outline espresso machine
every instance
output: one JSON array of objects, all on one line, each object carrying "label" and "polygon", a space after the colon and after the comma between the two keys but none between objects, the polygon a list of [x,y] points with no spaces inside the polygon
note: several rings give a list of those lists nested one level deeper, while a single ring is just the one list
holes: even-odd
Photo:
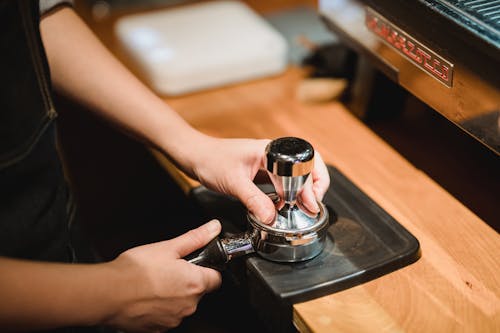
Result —
[{"label": "espresso machine", "polygon": [[219,219],[223,226],[223,236],[212,241],[203,249],[188,258],[192,263],[230,272],[232,276],[247,293],[250,304],[270,332],[288,332],[292,330],[292,307],[294,303],[302,302],[336,292],[376,278],[412,263],[420,258],[420,247],[417,239],[333,166],[328,166],[331,179],[331,185],[319,207],[319,213],[310,212],[297,200],[313,168],[314,158],[314,148],[301,138],[287,137],[273,140],[265,149],[266,167],[272,184],[265,184],[260,187],[275,202],[276,214],[271,224],[262,223],[239,202],[233,198],[213,192],[201,186],[192,190],[190,195],[207,217]]}]

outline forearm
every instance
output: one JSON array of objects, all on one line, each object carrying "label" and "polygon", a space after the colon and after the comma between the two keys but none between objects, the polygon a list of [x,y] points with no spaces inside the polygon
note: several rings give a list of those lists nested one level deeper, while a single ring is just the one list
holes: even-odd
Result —
[{"label": "forearm", "polygon": [[194,313],[197,304],[204,293],[212,291],[220,285],[220,274],[211,269],[191,264],[180,258],[204,246],[220,233],[221,227],[219,222],[212,221],[173,239],[132,248],[124,252],[111,262],[91,265],[39,262],[10,259],[0,256],[0,332],[10,331],[41,330],[59,327],[101,325],[105,325],[126,331],[157,332],[177,326],[184,317]]},{"label": "forearm", "polygon": [[[87,105],[93,110],[107,117],[133,135],[157,147],[173,160],[183,170],[209,188],[237,197],[251,211],[261,220],[270,222],[274,216],[275,210],[271,200],[252,183],[254,176],[264,166],[263,153],[267,142],[258,140],[224,139],[211,138],[193,129],[183,119],[137,79],[110,54],[72,10],[66,7],[42,19],[41,31],[51,70],[54,86],[57,90]],[[320,162],[320,167],[315,169],[315,182],[323,179],[317,196],[322,197],[329,181],[326,167]],[[304,191],[305,202],[311,202],[310,206],[316,206],[316,199],[312,191]]]},{"label": "forearm", "polygon": [[203,140],[203,136],[192,128],[165,103],[129,72],[100,42],[73,10],[69,8],[64,8],[43,18],[41,25],[42,36],[49,62],[54,88],[58,91],[86,105],[92,110],[104,116],[132,135],[150,144],[159,148],[178,162],[185,165],[189,164],[181,149],[186,143],[196,145],[197,140]]},{"label": "forearm", "polygon": [[[83,265],[50,263],[45,263],[11,259],[0,257],[0,331],[39,329],[51,328],[63,326],[92,325],[103,322],[114,314],[123,295],[123,291],[127,289],[125,278],[119,275],[110,264]],[[121,289],[121,293],[115,292]]]}]

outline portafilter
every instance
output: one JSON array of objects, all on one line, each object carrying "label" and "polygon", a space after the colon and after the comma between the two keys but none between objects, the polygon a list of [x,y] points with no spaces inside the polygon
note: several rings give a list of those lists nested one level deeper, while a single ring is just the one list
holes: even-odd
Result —
[{"label": "portafilter", "polygon": [[269,194],[275,204],[276,212],[274,219],[269,225],[258,220],[251,212],[247,212],[248,230],[243,233],[223,238],[216,238],[193,256],[186,258],[190,263],[221,270],[224,264],[237,257],[255,252],[266,259],[278,262],[299,262],[313,258],[319,254],[324,247],[329,224],[328,219],[328,211],[323,203],[318,202],[319,212],[314,214],[301,205],[299,198],[301,193],[314,165],[314,149],[308,142],[302,139],[293,137],[283,137],[270,142],[265,149],[266,169],[277,193]]}]

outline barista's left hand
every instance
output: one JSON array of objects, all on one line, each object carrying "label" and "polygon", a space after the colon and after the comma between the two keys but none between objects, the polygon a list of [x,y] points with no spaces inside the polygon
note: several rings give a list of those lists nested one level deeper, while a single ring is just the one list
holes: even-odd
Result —
[{"label": "barista's left hand", "polygon": [[[196,146],[193,156],[197,157],[192,160],[191,173],[203,184],[211,189],[231,195],[237,198],[260,220],[269,224],[275,216],[275,208],[271,200],[252,182],[259,170],[265,169],[265,148],[270,140],[240,139],[222,139],[206,137],[202,144]],[[315,161],[314,168],[300,198],[305,207],[313,212],[318,212],[319,208],[316,200],[321,201],[329,185],[330,179],[325,165],[319,153],[315,152]]]}]

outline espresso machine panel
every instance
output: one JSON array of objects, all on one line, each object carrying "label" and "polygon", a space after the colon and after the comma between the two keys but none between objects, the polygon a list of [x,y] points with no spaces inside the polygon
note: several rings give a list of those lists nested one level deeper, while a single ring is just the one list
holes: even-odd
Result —
[{"label": "espresso machine panel", "polygon": [[[388,0],[322,0],[320,4],[320,13],[324,22],[344,44],[356,51],[365,61],[478,140],[478,141],[500,155],[500,8],[497,2],[482,0],[417,0],[396,2]],[[363,75],[363,68],[358,68],[358,74]],[[362,100],[362,96],[352,96],[356,100]],[[367,82],[365,73],[360,82]]]}]

